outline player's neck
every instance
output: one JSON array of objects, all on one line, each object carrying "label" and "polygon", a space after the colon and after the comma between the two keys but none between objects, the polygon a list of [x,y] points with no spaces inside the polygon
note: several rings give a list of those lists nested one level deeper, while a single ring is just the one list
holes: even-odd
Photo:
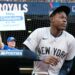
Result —
[{"label": "player's neck", "polygon": [[52,36],[57,37],[59,37],[62,33],[62,31],[60,31],[51,27],[50,32],[52,35]]}]

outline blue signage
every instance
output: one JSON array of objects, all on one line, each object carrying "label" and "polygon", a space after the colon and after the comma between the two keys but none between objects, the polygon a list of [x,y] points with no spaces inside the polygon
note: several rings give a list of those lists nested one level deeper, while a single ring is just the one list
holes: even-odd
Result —
[{"label": "blue signage", "polygon": [[61,5],[66,5],[70,7],[71,9],[71,15],[75,15],[75,3],[60,3],[56,2],[56,3],[42,2],[6,2],[2,1],[4,2],[0,1],[0,11],[16,11],[14,12],[18,11],[22,11],[26,13],[24,14],[26,14],[30,15],[28,14],[33,15],[48,15],[49,14],[49,10],[53,7],[55,7],[55,8]]},{"label": "blue signage", "polygon": [[38,2],[39,3],[33,2],[0,2],[0,11],[15,11],[13,10],[18,11],[22,11],[26,13],[27,14],[29,14],[34,15],[32,14],[36,15],[34,14],[39,15],[47,15],[49,10],[49,4],[48,3],[44,3],[40,2],[42,3]]}]

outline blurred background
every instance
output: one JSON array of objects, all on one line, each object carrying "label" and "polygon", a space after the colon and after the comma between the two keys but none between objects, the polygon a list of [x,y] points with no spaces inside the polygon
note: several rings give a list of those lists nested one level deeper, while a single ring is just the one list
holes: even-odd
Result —
[{"label": "blurred background", "polygon": [[[34,11],[37,11],[37,12],[38,13],[34,12],[25,14],[25,20],[26,26],[26,30],[18,31],[3,31],[1,32],[3,41],[5,44],[6,42],[7,37],[13,35],[17,40],[17,44],[18,48],[22,49],[23,45],[22,44],[24,40],[28,37],[33,30],[37,28],[46,26],[50,26],[49,16],[48,13],[46,13],[46,11],[42,11],[48,9],[47,12],[49,9],[49,6],[50,2],[54,2],[64,4],[66,4],[71,3],[69,4],[73,3],[74,6],[75,4],[74,5],[75,0],[0,0],[0,2],[6,2],[4,1],[9,2],[17,2],[30,3],[32,6],[32,3],[35,5],[37,4],[38,7],[35,6],[35,7]],[[31,75],[31,74],[33,67],[33,61],[26,59],[22,58],[20,59],[16,59],[19,61],[16,61],[16,65],[18,62],[19,68],[18,67],[19,70],[21,75]],[[75,37],[75,14],[74,16],[75,13],[72,14],[74,15],[71,14],[68,19],[68,24],[67,31],[74,35]],[[74,63],[70,74],[71,75],[75,75],[74,72],[75,74],[74,70],[75,72],[74,68],[75,70],[75,65]],[[6,59],[2,60],[0,60],[4,62],[10,60],[8,59],[4,60]],[[38,12],[37,10],[40,8],[42,9],[41,12]],[[14,63],[10,64],[11,65],[10,66],[15,64],[12,64]],[[12,60],[10,63],[13,62]],[[9,67],[9,64],[7,64],[8,65]],[[38,9],[36,9],[37,7]],[[14,67],[13,68],[14,70]]]}]

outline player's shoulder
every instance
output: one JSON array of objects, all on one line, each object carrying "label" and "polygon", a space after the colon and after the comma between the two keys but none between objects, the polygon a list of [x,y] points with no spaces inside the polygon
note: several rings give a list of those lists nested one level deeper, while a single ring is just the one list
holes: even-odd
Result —
[{"label": "player's shoulder", "polygon": [[33,31],[45,31],[49,29],[51,27],[40,27],[42,28],[38,28]]},{"label": "player's shoulder", "polygon": [[37,30],[44,30],[49,28],[51,27],[42,27],[40,28],[35,29]]},{"label": "player's shoulder", "polygon": [[75,39],[73,35],[66,31],[64,31],[64,33],[67,39]]}]

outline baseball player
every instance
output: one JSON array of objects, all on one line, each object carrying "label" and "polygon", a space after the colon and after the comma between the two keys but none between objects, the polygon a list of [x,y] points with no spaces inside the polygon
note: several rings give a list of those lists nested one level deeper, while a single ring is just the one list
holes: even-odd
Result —
[{"label": "baseball player", "polygon": [[[66,75],[64,74],[60,74],[60,72],[62,68],[62,66],[66,66],[68,65],[63,65],[66,60],[67,62],[72,60],[74,58],[75,54],[75,40],[74,36],[69,33],[66,30],[65,32],[67,24],[67,19],[70,12],[70,8],[67,6],[60,6],[58,7],[52,11],[51,12],[49,16],[50,18],[50,27],[45,27],[39,28],[33,31],[30,35],[23,43],[28,49],[35,53],[38,53],[36,54],[40,57],[38,58],[42,61],[34,61],[34,68],[32,74],[33,75]],[[71,65],[70,66],[71,68]]]}]

